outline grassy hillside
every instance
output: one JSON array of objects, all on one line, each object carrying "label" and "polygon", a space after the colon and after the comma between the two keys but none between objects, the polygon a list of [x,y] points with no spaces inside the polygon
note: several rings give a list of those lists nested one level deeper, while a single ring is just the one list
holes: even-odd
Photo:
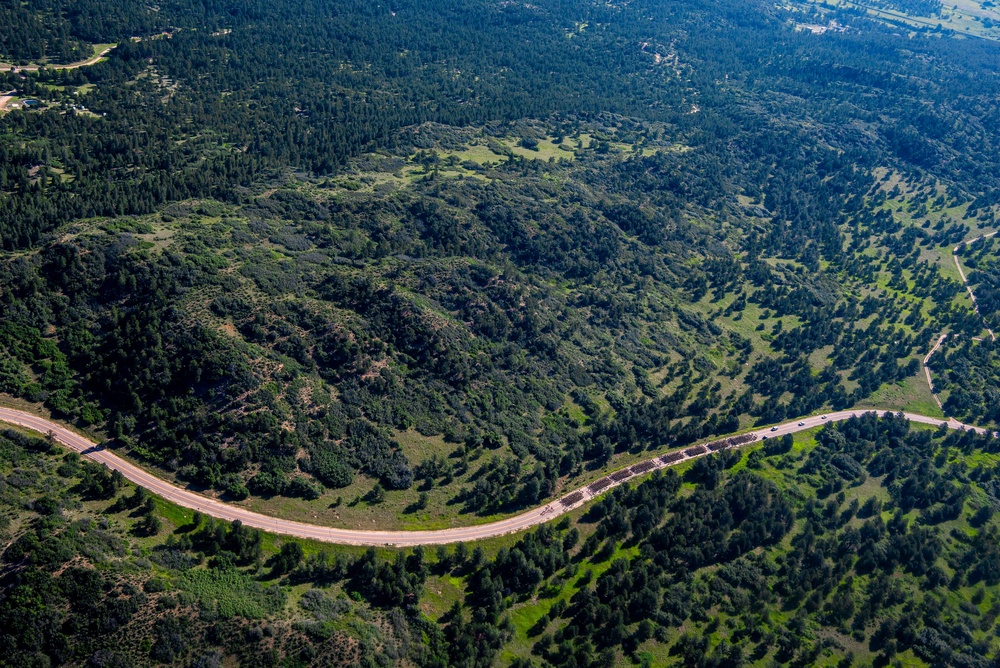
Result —
[{"label": "grassy hillside", "polygon": [[[38,104],[0,110],[0,399],[72,424],[164,478],[273,515],[344,527],[442,528],[508,516],[653,453],[749,428],[835,409],[891,408],[997,426],[997,243],[987,236],[1000,228],[1000,74],[995,43],[885,20],[899,11],[928,20],[976,13],[921,0],[864,3],[880,20],[852,6],[805,6],[729,0],[517,3],[488,0],[160,2],[0,2],[0,61],[71,62],[95,44],[119,44],[101,62],[75,69],[0,71],[0,92]],[[911,430],[894,418],[866,418],[800,439],[718,457],[617,492],[557,525],[482,545],[426,553],[358,552],[278,539],[180,512],[39,441],[9,434],[0,440],[5,525],[0,525],[0,665],[594,665],[987,665],[996,656],[995,442],[970,435]],[[946,334],[929,364],[936,401],[920,360]],[[977,312],[959,270],[977,293]]]},{"label": "grassy hillside", "polygon": [[[696,163],[726,155],[681,144],[654,127],[612,117],[557,136],[560,127],[536,123],[473,132],[440,126],[422,126],[420,145],[357,158],[338,178],[288,179],[245,195],[243,204],[201,199],[174,203],[156,215],[92,219],[62,227],[59,240],[38,249],[10,254],[5,281],[11,319],[1,329],[3,389],[104,434],[120,451],[176,477],[266,512],[348,526],[440,527],[489,519],[539,502],[567,484],[584,482],[638,454],[826,409],[863,405],[936,411],[919,365],[928,341],[956,327],[980,331],[959,284],[931,257],[940,235],[969,234],[946,223],[932,237],[910,220],[887,218],[889,174],[851,177],[872,182],[872,197],[854,217],[846,252],[834,262],[775,257],[753,206],[734,193],[735,183],[718,184],[717,201],[701,203],[644,191],[628,174],[669,168],[703,188]],[[540,137],[566,156],[519,155],[512,149]],[[493,159],[462,159],[485,144]],[[927,220],[946,220],[943,203]]]}]

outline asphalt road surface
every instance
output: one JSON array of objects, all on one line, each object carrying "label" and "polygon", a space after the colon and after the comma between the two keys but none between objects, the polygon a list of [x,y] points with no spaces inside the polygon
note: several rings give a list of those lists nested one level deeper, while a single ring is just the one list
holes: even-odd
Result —
[{"label": "asphalt road surface", "polygon": [[[173,503],[227,521],[239,520],[245,525],[279,534],[339,544],[383,546],[410,546],[443,544],[484,539],[516,532],[548,521],[578,507],[633,477],[706,454],[685,455],[668,464],[661,459],[662,453],[647,463],[631,466],[632,474],[612,474],[598,491],[592,491],[593,484],[573,491],[545,505],[497,522],[472,526],[426,531],[386,531],[333,528],[271,517],[228,504],[162,480],[76,433],[56,423],[19,410],[0,407],[0,420],[42,433],[86,457],[120,472],[130,481]],[[843,420],[866,411],[848,410],[794,420],[771,428],[762,428],[749,433],[756,437],[753,442],[765,437],[772,438],[816,427],[828,422]],[[985,432],[958,422],[909,413],[903,413],[912,422],[939,425],[943,422],[950,428]]]},{"label": "asphalt road surface", "polygon": [[[100,52],[85,60],[69,64],[53,64],[44,66],[50,70],[71,70],[80,68],[90,66],[98,62],[118,45],[111,45]],[[37,65],[31,65],[21,66],[4,64],[0,66],[0,72],[17,71],[38,71],[41,66]]]}]

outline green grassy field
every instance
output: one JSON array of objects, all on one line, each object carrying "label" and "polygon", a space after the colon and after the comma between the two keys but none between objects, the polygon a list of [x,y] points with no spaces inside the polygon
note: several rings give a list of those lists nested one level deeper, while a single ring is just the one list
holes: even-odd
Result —
[{"label": "green grassy field", "polygon": [[980,2],[976,0],[960,0],[944,3],[940,14],[935,16],[920,16],[890,9],[877,7],[867,2],[855,2],[851,0],[816,0],[812,3],[822,8],[840,8],[863,11],[870,17],[884,21],[893,26],[936,32],[943,31],[950,31],[959,36],[1000,40],[1000,28],[997,24],[1000,19],[1000,14],[992,3]]}]

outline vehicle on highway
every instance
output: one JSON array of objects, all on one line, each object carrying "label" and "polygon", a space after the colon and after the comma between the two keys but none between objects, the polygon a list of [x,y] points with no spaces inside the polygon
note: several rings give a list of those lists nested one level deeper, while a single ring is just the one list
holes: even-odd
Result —
[{"label": "vehicle on highway", "polygon": [[824,420],[828,418],[827,417],[826,415],[824,415],[820,417]]},{"label": "vehicle on highway", "polygon": [[770,429],[771,432],[774,432],[778,430],[778,427],[776,426]]},{"label": "vehicle on highway", "polygon": [[799,421],[798,426],[805,426],[805,423],[804,422],[800,422]]}]

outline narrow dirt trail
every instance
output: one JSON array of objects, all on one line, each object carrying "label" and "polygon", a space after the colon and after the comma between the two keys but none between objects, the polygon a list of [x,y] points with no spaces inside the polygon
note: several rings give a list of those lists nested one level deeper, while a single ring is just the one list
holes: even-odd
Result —
[{"label": "narrow dirt trail", "polygon": [[930,359],[933,355],[942,345],[948,335],[943,333],[931,350],[922,360],[922,364],[926,379],[933,398],[939,407],[943,410],[943,406],[938,394],[934,391],[934,387],[930,370],[928,364]]},{"label": "narrow dirt trail", "polygon": [[[983,320],[983,326],[989,334],[992,340],[996,342],[996,336],[980,313],[975,295],[962,266],[958,253],[961,248],[994,236],[999,232],[996,231],[965,240],[954,247],[952,257],[959,274],[971,300],[974,312]],[[938,394],[935,392],[929,362],[934,353],[940,348],[948,335],[943,333],[928,354],[923,358],[922,365],[929,389],[935,402],[943,411],[943,406]],[[979,341],[978,337],[972,338]]]},{"label": "narrow dirt trail", "polygon": [[[982,318],[974,292],[970,286],[959,258],[957,254],[963,246],[968,246],[978,241],[987,239],[996,235],[997,231],[988,234],[978,236],[972,239],[966,240],[956,245],[953,251],[953,260],[972,302],[975,313]],[[983,317],[983,325],[993,341],[996,341],[996,336]]]}]

